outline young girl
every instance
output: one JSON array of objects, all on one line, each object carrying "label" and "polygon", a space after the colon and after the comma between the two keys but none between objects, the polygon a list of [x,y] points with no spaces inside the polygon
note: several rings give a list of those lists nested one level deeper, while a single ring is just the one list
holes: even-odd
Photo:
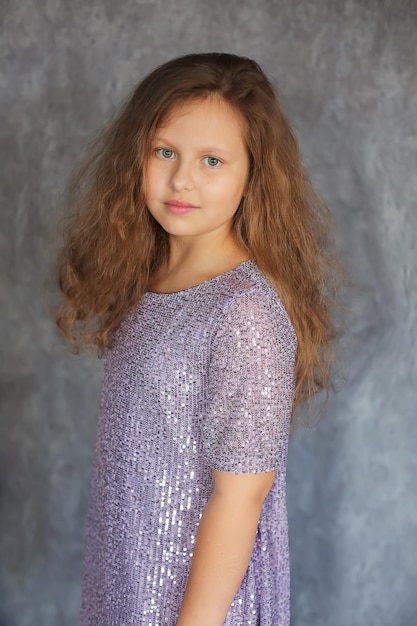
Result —
[{"label": "young girl", "polygon": [[289,624],[289,561],[285,485],[288,438],[298,407],[328,385],[333,325],[330,317],[334,268],[326,250],[327,214],[304,173],[297,142],[271,84],[255,61],[229,54],[211,53],[187,55],[159,66],[138,85],[122,111],[97,140],[88,159],[72,180],[70,200],[75,210],[66,225],[65,242],[59,261],[59,284],[65,299],[56,317],[59,329],[75,348],[94,344],[104,356],[104,376],[87,527],[81,614],[82,626],[140,625],[159,626],[285,626]]}]

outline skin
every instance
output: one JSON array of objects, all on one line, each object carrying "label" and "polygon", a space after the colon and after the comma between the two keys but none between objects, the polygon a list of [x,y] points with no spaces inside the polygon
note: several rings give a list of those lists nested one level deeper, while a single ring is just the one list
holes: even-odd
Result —
[{"label": "skin", "polygon": [[[243,134],[243,122],[237,112],[220,98],[210,98],[195,102],[187,103],[174,110],[170,117],[157,131],[145,172],[145,197],[148,209],[153,216],[170,235],[170,257],[167,266],[162,268],[153,286],[154,290],[174,291],[192,286],[235,267],[238,263],[248,258],[248,254],[237,246],[232,231],[232,220],[246,189],[249,165],[249,158]],[[197,206],[194,212],[183,215],[171,215],[164,203],[171,199],[185,201]]]},{"label": "skin", "polygon": [[[170,236],[170,256],[168,264],[161,271],[153,284],[153,291],[172,292],[187,288],[227,271],[248,258],[247,253],[237,246],[232,233],[232,220],[247,186],[249,159],[243,132],[243,123],[238,113],[222,100],[212,98],[186,104],[176,110],[157,132],[145,172],[145,197],[149,211]],[[221,626],[249,563],[261,510],[264,500],[274,482],[275,472],[252,474],[236,474],[213,470],[213,489],[202,515],[198,529],[188,581],[176,626]],[[199,207],[184,215],[172,215],[165,204],[170,199],[185,201]]]},{"label": "skin", "polygon": [[234,474],[213,470],[213,491],[206,505],[199,525],[190,572],[178,620],[176,626],[222,626],[232,601],[247,569],[253,549],[256,530],[263,502],[273,483],[275,472],[252,474]]}]

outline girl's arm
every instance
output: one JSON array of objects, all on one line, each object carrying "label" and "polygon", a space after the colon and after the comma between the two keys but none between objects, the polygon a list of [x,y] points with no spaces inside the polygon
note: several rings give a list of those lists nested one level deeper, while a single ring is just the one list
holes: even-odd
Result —
[{"label": "girl's arm", "polygon": [[198,529],[190,572],[177,624],[177,626],[221,626],[248,566],[253,548],[257,526],[264,500],[274,481],[275,471],[253,474],[236,474],[213,470],[213,491],[205,507]]}]

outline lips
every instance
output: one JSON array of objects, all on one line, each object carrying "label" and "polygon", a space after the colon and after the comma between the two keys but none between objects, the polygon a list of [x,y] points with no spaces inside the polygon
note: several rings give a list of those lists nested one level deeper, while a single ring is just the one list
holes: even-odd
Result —
[{"label": "lips", "polygon": [[166,201],[166,203],[167,205],[179,207],[184,208],[197,208],[196,206],[186,202],[177,200],[170,200]]},{"label": "lips", "polygon": [[165,204],[169,212],[176,214],[182,214],[190,212],[199,207],[183,201],[173,200],[167,200]]}]

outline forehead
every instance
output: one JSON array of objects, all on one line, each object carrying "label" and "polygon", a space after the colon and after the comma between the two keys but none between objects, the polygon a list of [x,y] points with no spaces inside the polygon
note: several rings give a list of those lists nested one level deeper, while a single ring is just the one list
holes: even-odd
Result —
[{"label": "forehead", "polygon": [[156,135],[162,134],[165,138],[170,134],[187,139],[216,141],[221,139],[223,143],[241,144],[245,142],[245,121],[241,113],[224,100],[218,97],[209,97],[209,98],[187,101],[174,105],[157,128]]}]

